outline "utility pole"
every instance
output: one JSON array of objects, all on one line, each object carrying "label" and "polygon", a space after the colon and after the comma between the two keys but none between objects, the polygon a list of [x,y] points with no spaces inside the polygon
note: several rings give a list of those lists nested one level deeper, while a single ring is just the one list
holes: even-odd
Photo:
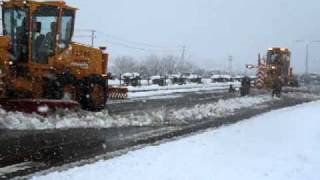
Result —
[{"label": "utility pole", "polygon": [[182,46],[182,51],[181,58],[181,62],[184,62],[185,58],[185,56],[186,46]]},{"label": "utility pole", "polygon": [[320,40],[314,40],[310,41],[304,40],[298,40],[295,42],[300,43],[305,43],[306,47],[306,52],[305,67],[305,75],[308,75],[309,73],[309,58],[310,52],[309,48],[310,44],[315,43],[320,43]]},{"label": "utility pole", "polygon": [[96,30],[91,30],[91,46],[94,47],[94,43],[96,36],[95,37]]},{"label": "utility pole", "polygon": [[306,43],[306,55],[305,70],[305,74],[308,75],[309,73],[309,43]]},{"label": "utility pole", "polygon": [[176,71],[179,67],[180,65],[180,69],[181,67],[183,71],[184,71],[183,67],[184,68],[185,55],[186,51],[186,46],[184,45],[180,48],[182,48],[181,52],[180,61],[175,65],[175,69]]},{"label": "utility pole", "polygon": [[228,63],[229,74],[232,75],[233,74],[232,70],[233,72],[233,56],[229,56],[228,61],[229,65]]}]

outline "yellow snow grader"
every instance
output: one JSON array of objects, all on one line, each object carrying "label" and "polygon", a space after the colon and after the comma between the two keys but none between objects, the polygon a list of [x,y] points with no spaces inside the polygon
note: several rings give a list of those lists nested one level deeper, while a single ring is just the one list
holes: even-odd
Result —
[{"label": "yellow snow grader", "polygon": [[68,6],[64,1],[54,1],[40,2],[29,0],[11,0],[2,2],[3,36],[0,36],[0,103],[2,107],[8,110],[41,113],[49,109],[66,108],[72,108],[79,105],[84,109],[94,111],[100,110],[105,107],[108,94],[108,75],[107,71],[108,59],[108,55],[105,51],[106,47],[94,48],[71,41],[74,31],[76,8]]},{"label": "yellow snow grader", "polygon": [[262,88],[271,89],[275,81],[281,80],[282,84],[286,86],[298,86],[298,82],[297,80],[293,75],[293,71],[291,67],[291,52],[289,49],[285,48],[269,48],[267,52],[266,58],[262,59],[261,60],[260,54],[258,60],[258,64],[257,66],[251,65],[247,65],[247,68],[256,68],[257,72],[256,87],[262,89]]}]

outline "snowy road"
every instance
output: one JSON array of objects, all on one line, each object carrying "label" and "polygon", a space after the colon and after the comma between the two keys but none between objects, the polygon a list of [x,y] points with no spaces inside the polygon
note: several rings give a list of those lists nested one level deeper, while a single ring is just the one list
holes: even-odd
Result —
[{"label": "snowy road", "polygon": [[156,179],[166,180],[169,179],[189,180],[199,179],[203,180],[208,179],[246,179],[244,180],[268,179],[272,180],[277,179],[295,179],[299,180],[303,179],[318,180],[320,176],[318,172],[320,168],[320,146],[319,142],[320,136],[320,124],[319,117],[320,101],[307,104],[275,111],[244,121],[234,125],[215,130],[211,130],[202,134],[157,146],[148,147],[108,161],[101,161],[94,164],[81,167],[74,168],[64,172],[57,172],[41,177],[34,177],[33,179],[121,179],[127,180]]}]

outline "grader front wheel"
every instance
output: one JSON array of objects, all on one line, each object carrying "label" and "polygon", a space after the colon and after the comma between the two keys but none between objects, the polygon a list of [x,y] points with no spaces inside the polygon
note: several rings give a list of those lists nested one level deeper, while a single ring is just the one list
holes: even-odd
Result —
[{"label": "grader front wheel", "polygon": [[63,92],[63,99],[66,100],[71,100],[76,101],[77,99],[77,91],[75,86],[70,84],[65,86],[64,85]]},{"label": "grader front wheel", "polygon": [[105,102],[106,104],[105,97],[105,91],[104,87],[98,84],[94,84],[92,88],[92,90],[90,94],[91,98],[91,107],[92,105],[93,109],[97,109],[97,110],[105,107]]},{"label": "grader front wheel", "polygon": [[103,109],[106,107],[107,95],[107,87],[106,82],[102,77],[98,76],[93,76],[85,79],[81,86],[82,91],[80,101],[82,108],[91,111],[98,111]]}]

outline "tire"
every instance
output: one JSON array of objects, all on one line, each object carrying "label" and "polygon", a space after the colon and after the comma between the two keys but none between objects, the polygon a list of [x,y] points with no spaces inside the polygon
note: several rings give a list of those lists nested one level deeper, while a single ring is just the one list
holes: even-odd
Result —
[{"label": "tire", "polygon": [[101,76],[97,75],[93,75],[85,78],[82,80],[79,86],[80,92],[81,90],[80,97],[80,102],[82,109],[92,111],[99,111],[105,108],[106,107],[107,97],[107,83]]},{"label": "tire", "polygon": [[47,81],[47,85],[44,93],[44,97],[48,99],[61,99],[62,96],[61,87],[60,83],[56,80],[50,80],[52,79],[48,80]]},{"label": "tire", "polygon": [[57,100],[64,99],[66,86],[67,87],[72,87],[73,91],[72,98],[69,100],[77,100],[77,94],[76,90],[77,84],[77,79],[72,74],[68,73],[64,73],[64,74],[59,75],[58,74],[56,79],[48,79],[47,82],[47,87],[44,96],[49,99],[55,99]]},{"label": "tire", "polygon": [[78,82],[77,78],[73,75],[69,73],[65,73],[63,74],[58,76],[58,81],[61,87],[60,90],[61,95],[60,99],[69,100],[79,101],[78,100],[78,94],[79,94],[77,90]]}]

